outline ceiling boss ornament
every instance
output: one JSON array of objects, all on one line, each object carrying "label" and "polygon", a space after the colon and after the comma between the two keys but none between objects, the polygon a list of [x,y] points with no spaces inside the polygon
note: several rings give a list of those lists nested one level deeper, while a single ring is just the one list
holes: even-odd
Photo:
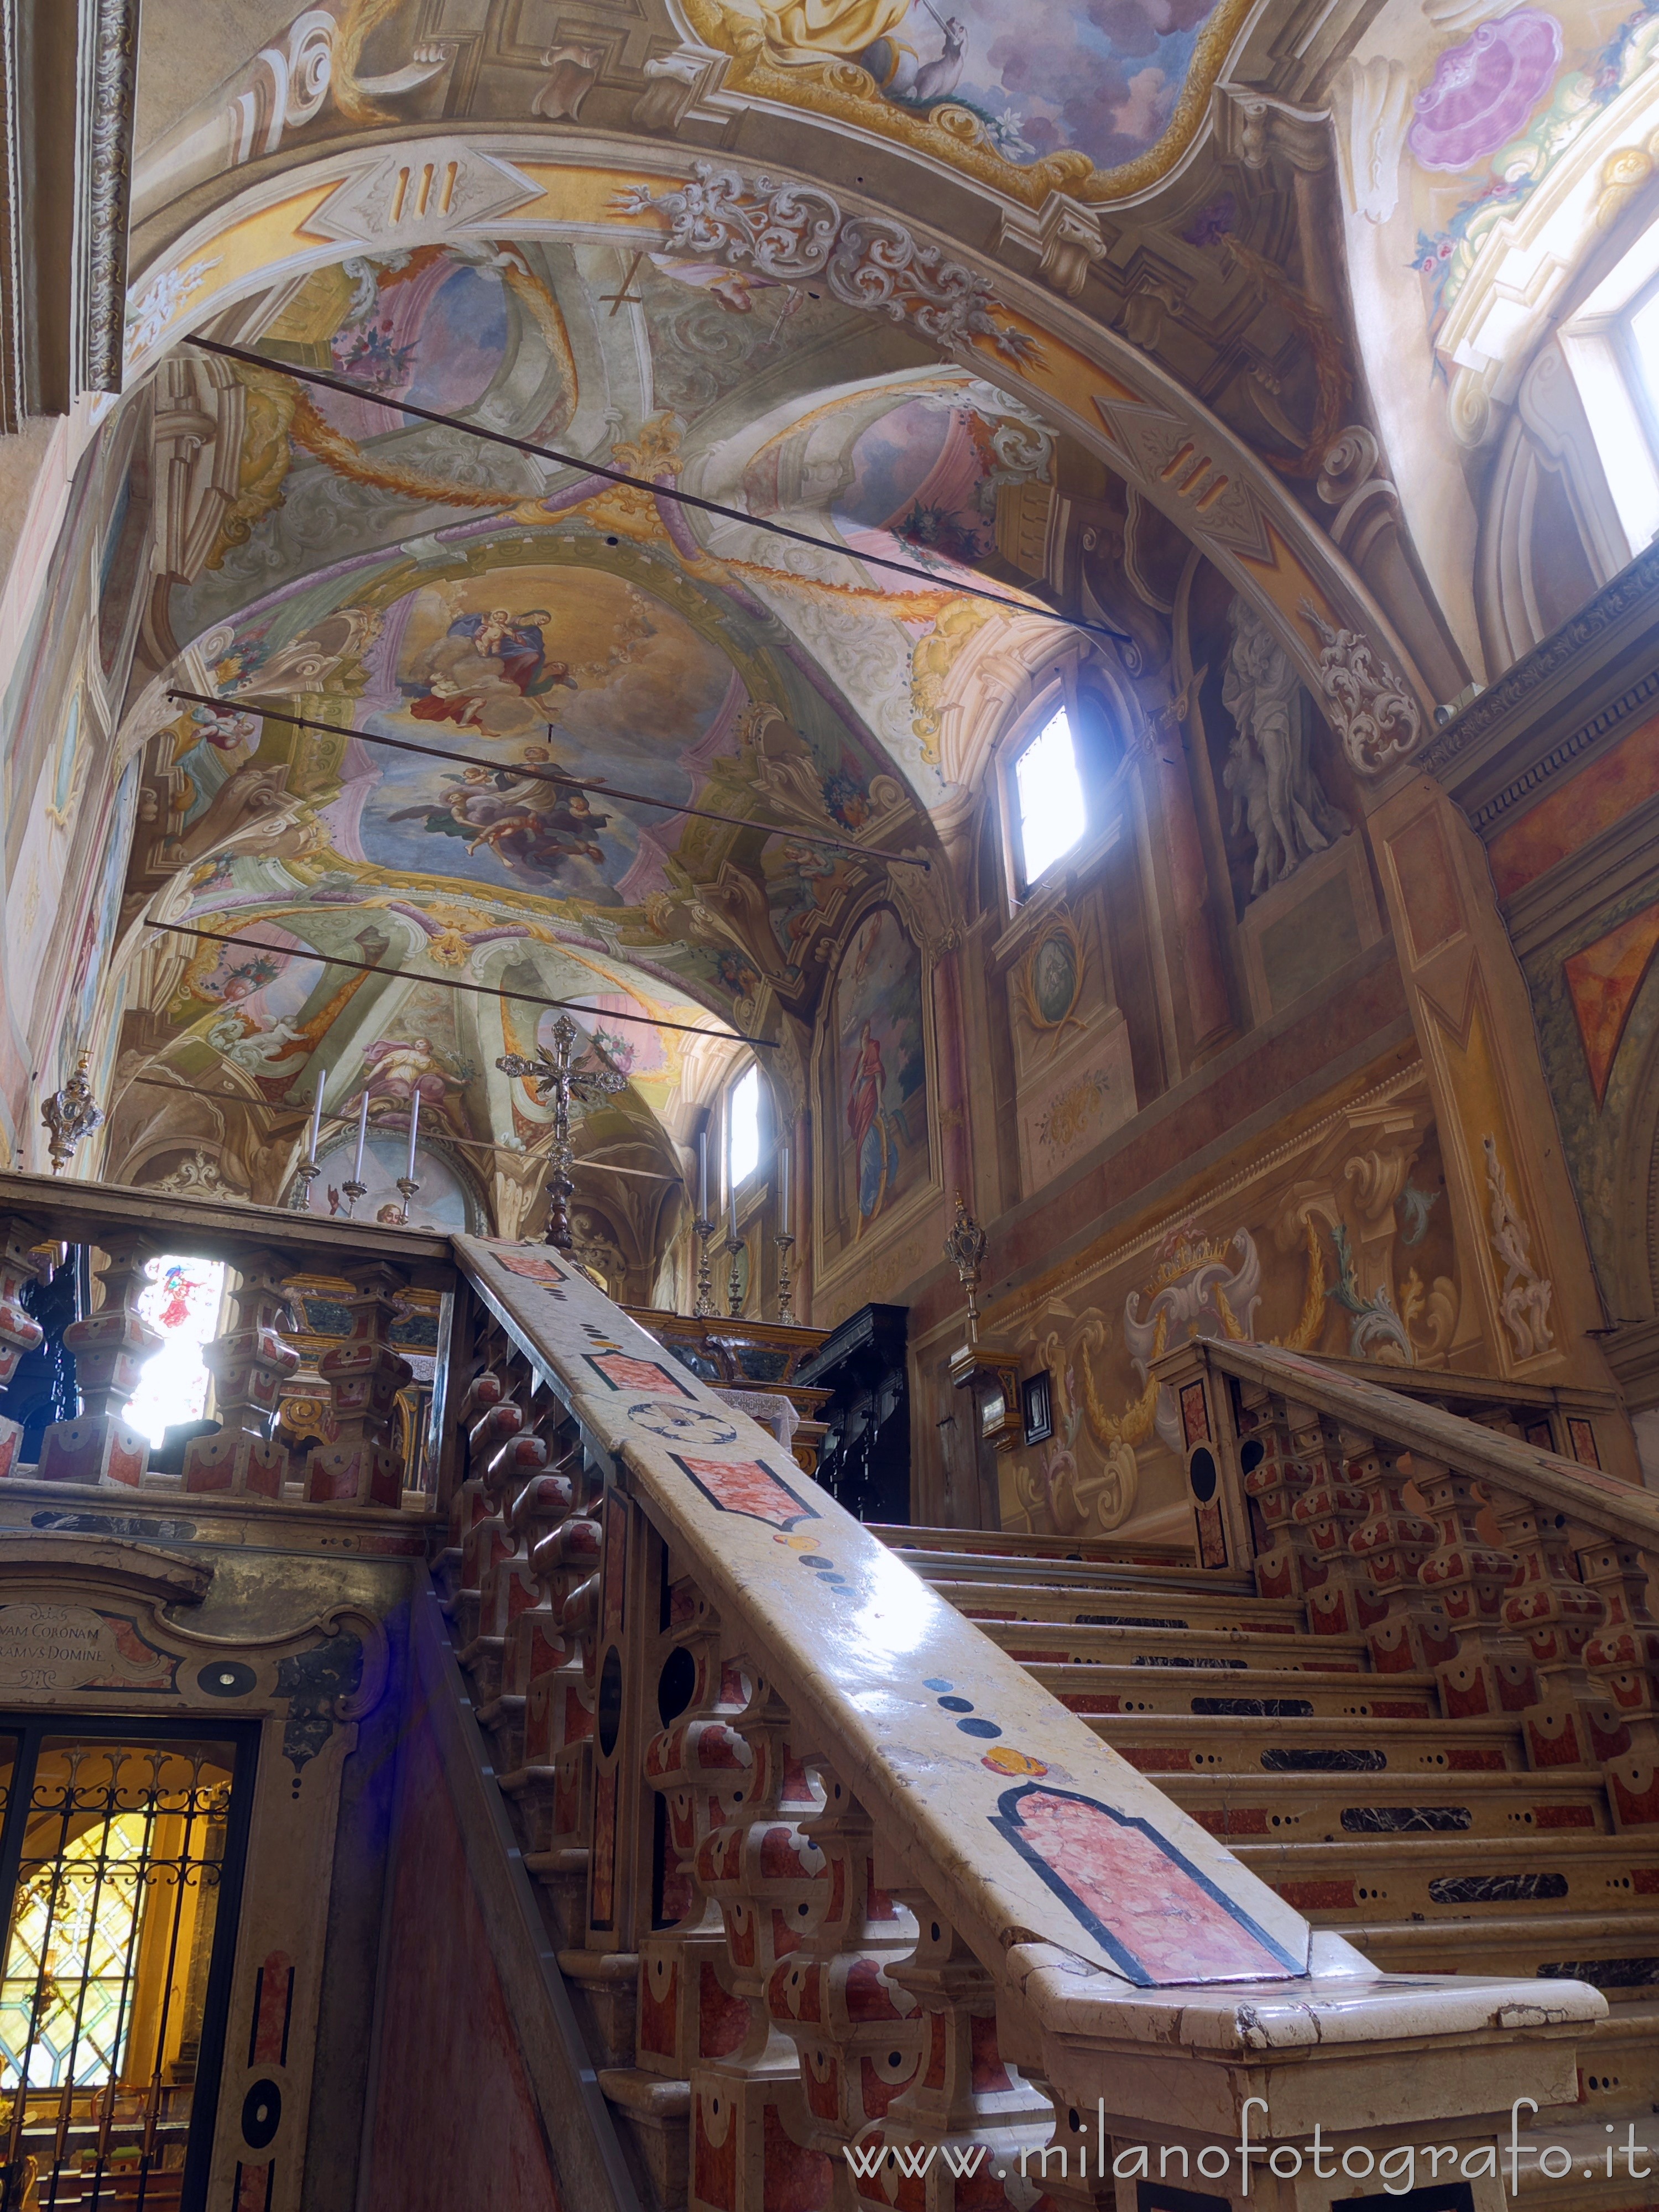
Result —
[{"label": "ceiling boss ornament", "polygon": [[549,1173],[550,1209],[545,1241],[563,1251],[574,1248],[568,1206],[574,1194],[574,1153],[570,1139],[570,1110],[573,1101],[586,1109],[624,1088],[627,1079],[593,1048],[600,1064],[591,1069],[577,1069],[573,1064],[573,1048],[580,1032],[568,1014],[561,1014],[553,1029],[554,1049],[539,1048],[533,1058],[514,1053],[499,1056],[495,1064],[501,1072],[532,1082],[542,1103],[552,1106],[554,1118]]}]

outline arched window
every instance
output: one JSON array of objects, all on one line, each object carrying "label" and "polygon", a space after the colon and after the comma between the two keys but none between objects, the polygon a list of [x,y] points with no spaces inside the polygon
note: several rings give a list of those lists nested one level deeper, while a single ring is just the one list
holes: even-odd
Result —
[{"label": "arched window", "polygon": [[726,1124],[728,1188],[735,1194],[755,1173],[760,1164],[762,1143],[760,1079],[758,1066],[752,1063],[728,1093]]},{"label": "arched window", "polygon": [[1089,822],[1070,714],[1062,704],[1015,756],[1013,764],[1015,811],[1022,879],[1027,890],[1036,884],[1083,839]]}]

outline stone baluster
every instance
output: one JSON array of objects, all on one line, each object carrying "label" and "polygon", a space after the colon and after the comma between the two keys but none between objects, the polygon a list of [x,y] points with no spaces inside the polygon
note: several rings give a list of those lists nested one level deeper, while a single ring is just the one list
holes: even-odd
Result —
[{"label": "stone baluster", "polygon": [[1346,1454],[1340,1431],[1330,1419],[1310,1413],[1306,1424],[1297,1421],[1291,1432],[1292,1445],[1309,1475],[1308,1487],[1295,1499],[1291,1516],[1304,1534],[1312,1559],[1304,1565],[1310,1629],[1315,1634],[1341,1635],[1357,1633],[1361,1626],[1361,1595],[1370,1589],[1364,1571],[1351,1551],[1352,1538],[1370,1514],[1365,1494],[1349,1476]]},{"label": "stone baluster", "polygon": [[205,1346],[201,1357],[214,1381],[220,1433],[189,1440],[183,1458],[183,1487],[186,1492],[220,1492],[280,1498],[288,1472],[288,1451],[273,1433],[283,1384],[300,1368],[301,1354],[280,1333],[295,1326],[285,1282],[293,1271],[276,1254],[261,1249],[242,1255],[238,1266],[239,1286],[234,1293],[235,1322],[230,1330]]},{"label": "stone baluster", "polygon": [[1603,1699],[1585,1714],[1593,1754],[1601,1765],[1615,1826],[1621,1829],[1659,1825],[1659,1624],[1650,1608],[1647,1554],[1635,1546],[1605,1538],[1579,1553],[1584,1582],[1601,1599],[1605,1611],[1598,1631],[1583,1646],[1583,1660]]},{"label": "stone baluster", "polygon": [[739,1667],[721,1658],[720,1619],[691,1583],[680,1581],[670,1591],[672,1643],[659,1677],[657,1704],[667,1724],[647,1747],[643,1771],[661,1801],[660,1887],[653,1899],[653,1920],[673,1923],[640,1937],[634,2067],[605,2076],[605,2087],[624,2117],[646,2161],[659,2203],[677,2204],[687,2200],[690,2162],[690,2074],[700,2061],[721,2059],[741,2046],[750,2029],[751,2007],[733,1992],[725,1923],[719,1906],[697,1881],[695,1864],[703,1840],[723,1826],[734,1805],[747,1797],[753,1773],[753,1755],[733,1724],[749,1704],[749,1686]]},{"label": "stone baluster", "polygon": [[158,1252],[153,1239],[139,1231],[107,1231],[106,1267],[98,1271],[106,1295],[99,1310],[67,1326],[64,1340],[75,1356],[76,1384],[84,1408],[78,1419],[53,1424],[45,1431],[37,1476],[40,1480],[137,1487],[148,1468],[149,1440],[120,1416],[141,1377],[143,1366],[162,1342],[161,1334],[143,1319],[136,1307],[148,1284],[144,1267]]},{"label": "stone baluster", "polygon": [[480,1438],[472,1464],[482,1462],[482,1495],[488,1510],[474,1520],[464,1540],[457,1613],[458,1628],[465,1618],[466,1632],[458,1652],[481,1706],[491,1705],[500,1693],[507,1638],[514,1613],[535,1601],[539,1590],[512,1510],[526,1485],[545,1470],[550,1450],[544,1428],[555,1423],[559,1409],[550,1399],[538,1413],[533,1407],[534,1377],[526,1365],[514,1373],[511,1395],[489,1409],[477,1425]]},{"label": "stone baluster", "polygon": [[1283,1401],[1264,1386],[1247,1382],[1238,1384],[1240,1459],[1243,1489],[1252,1512],[1255,1581],[1258,1595],[1265,1598],[1300,1598],[1325,1577],[1314,1558],[1305,1527],[1294,1519],[1293,1507],[1310,1486],[1310,1474],[1293,1445],[1291,1432],[1307,1410]]},{"label": "stone baluster", "polygon": [[[10,1384],[21,1357],[38,1349],[44,1340],[44,1330],[22,1305],[21,1296],[26,1285],[50,1278],[47,1249],[32,1242],[36,1231],[13,1219],[0,1220],[0,1389]],[[20,1423],[0,1416],[0,1480],[15,1474],[24,1433]]]},{"label": "stone baluster", "polygon": [[553,1579],[536,1561],[537,1549],[574,1511],[583,1462],[579,1433],[558,1401],[549,1395],[535,1411],[534,1426],[496,1449],[511,1456],[513,1463],[506,1488],[506,1527],[512,1548],[485,1571],[481,1580],[477,1637],[501,1639],[498,1698],[522,1716],[528,1682],[540,1671],[536,1660],[538,1639],[557,1630]]},{"label": "stone baluster", "polygon": [[[464,1478],[457,1484],[450,1503],[447,1544],[434,1563],[434,1575],[448,1601],[453,1599],[459,1580],[466,1534],[475,1522],[489,1510],[483,1493],[482,1462],[473,1460],[471,1446],[471,1431],[483,1415],[501,1401],[507,1393],[507,1379],[501,1366],[488,1364],[469,1382],[457,1410],[457,1424],[467,1439]],[[485,1357],[493,1350],[501,1359],[500,1346],[507,1340],[498,1338],[495,1346],[485,1346]]]},{"label": "stone baluster", "polygon": [[1412,1463],[1414,1476],[1441,1541],[1419,1570],[1422,1584],[1438,1601],[1457,1640],[1456,1656],[1436,1667],[1443,1709],[1449,1718],[1517,1712],[1531,1703],[1532,1669],[1525,1647],[1501,1618],[1503,1599],[1517,1576],[1516,1555],[1488,1543],[1477,1524],[1487,1501],[1484,1486],[1455,1468],[1414,1453]]},{"label": "stone baluster", "polygon": [[347,1339],[331,1345],[319,1358],[319,1373],[329,1389],[337,1440],[313,1448],[307,1464],[307,1498],[313,1504],[401,1507],[404,1457],[392,1439],[397,1394],[412,1380],[413,1370],[389,1343],[391,1331],[404,1316],[397,1294],[402,1286],[400,1272],[384,1261],[372,1260],[343,1270],[354,1294],[341,1302],[352,1318]]},{"label": "stone baluster", "polygon": [[1428,1672],[1456,1657],[1456,1643],[1440,1609],[1424,1590],[1419,1578],[1421,1565],[1436,1547],[1437,1532],[1432,1522],[1408,1509],[1402,1495],[1413,1473],[1408,1457],[1365,1432],[1343,1429],[1340,1432],[1350,1481],[1364,1493],[1368,1516],[1350,1538],[1350,1555],[1365,1571],[1366,1583],[1358,1590],[1359,1625],[1366,1635],[1374,1670],[1380,1674]]},{"label": "stone baluster", "polygon": [[483,1576],[495,1559],[511,1552],[514,1539],[506,1522],[506,1471],[496,1453],[524,1429],[527,1416],[520,1395],[528,1394],[529,1372],[516,1358],[503,1364],[487,1378],[480,1376],[469,1396],[474,1406],[466,1425],[468,1475],[457,1502],[459,1537],[450,1605],[459,1651],[469,1651],[477,1632]]},{"label": "stone baluster", "polygon": [[702,1838],[695,1869],[701,1889],[718,1905],[724,1925],[730,1993],[744,2008],[742,2040],[720,2057],[700,2055],[690,2069],[690,2205],[752,2212],[793,2202],[823,2203],[832,2178],[828,2159],[809,2147],[811,2128],[795,2045],[773,2019],[767,1992],[778,1965],[797,1950],[830,1899],[827,1864],[800,1825],[819,1809],[819,1793],[788,1747],[788,1710],[767,1681],[758,1677],[737,1727],[752,1762],[747,1785],[730,1793],[727,1821]]},{"label": "stone baluster", "polygon": [[811,2125],[806,2147],[830,2157],[838,2196],[852,2194],[844,2152],[881,2125],[894,2099],[914,2083],[923,2051],[924,2018],[916,1997],[893,1981],[888,1969],[909,1957],[917,1932],[913,1914],[878,1886],[874,1870],[874,1840],[869,1815],[832,1769],[820,1771],[823,1808],[801,1824],[828,1869],[830,1901],[794,1952],[775,1968],[767,1991],[772,2018],[796,2045]]},{"label": "stone baluster", "polygon": [[1565,1517],[1516,1494],[1492,1486],[1492,1506],[1502,1541],[1518,1560],[1516,1579],[1501,1603],[1501,1619],[1524,1644],[1533,1671],[1533,1696],[1521,1713],[1529,1762],[1535,1769],[1595,1764],[1591,1715],[1604,1701],[1583,1661],[1584,1649],[1603,1620],[1602,1598],[1579,1577]]},{"label": "stone baluster", "polygon": [[[906,2198],[920,2212],[956,2212],[957,2207],[1004,2212],[1031,2202],[1030,2191],[1010,2196],[996,2179],[998,2172],[1018,2178],[1021,2152],[1039,2148],[1053,2133],[1054,2111],[1048,2097],[1000,2055],[996,2014],[996,1983],[951,1923],[926,1893],[901,1889],[897,1893],[915,1916],[919,1931],[911,1959],[890,1969],[890,1979],[918,1999],[923,2016],[923,2057],[917,2073],[865,2140],[866,2150],[880,2139],[889,2146],[935,2146],[941,2154],[930,2163],[919,2191]],[[883,2175],[857,2183],[860,2198],[875,2207],[890,2203]],[[971,2175],[958,2176],[946,2151],[963,2160],[978,2145],[989,2153]]]},{"label": "stone baluster", "polygon": [[535,1778],[534,1832],[542,1854],[534,1868],[548,1891],[565,1947],[581,1944],[586,1924],[587,1871],[594,1814],[593,1742],[596,1725],[596,1678],[604,1530],[599,1514],[600,1481],[575,1457],[571,1510],[536,1541],[530,1555],[532,1571],[547,1595],[546,1626],[538,1611],[521,1617],[526,1631],[520,1646],[537,1671],[525,1674],[524,1771]]}]

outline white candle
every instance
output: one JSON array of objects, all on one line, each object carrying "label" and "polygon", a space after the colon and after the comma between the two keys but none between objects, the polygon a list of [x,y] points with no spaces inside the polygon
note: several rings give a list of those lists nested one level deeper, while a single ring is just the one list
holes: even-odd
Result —
[{"label": "white candle", "polygon": [[790,1233],[790,1150],[787,1145],[779,1148],[778,1234],[787,1235]]},{"label": "white candle", "polygon": [[358,1184],[362,1183],[369,1102],[368,1091],[366,1088],[362,1101],[355,1162],[352,1180]]},{"label": "white candle", "polygon": [[313,1164],[317,1160],[323,1109],[326,1070],[319,1067],[317,1079],[307,1153],[307,1158]]},{"label": "white candle", "polygon": [[406,1180],[411,1182],[415,1180],[416,1155],[421,1100],[421,1092],[416,1089],[412,1095],[411,1100]]},{"label": "white candle", "polygon": [[705,1129],[699,1133],[698,1142],[699,1180],[698,1193],[698,1220],[707,1221],[708,1217],[708,1133]]},{"label": "white candle", "polygon": [[738,1240],[738,1214],[735,1181],[734,1179],[729,1192],[730,1237],[734,1244]]}]

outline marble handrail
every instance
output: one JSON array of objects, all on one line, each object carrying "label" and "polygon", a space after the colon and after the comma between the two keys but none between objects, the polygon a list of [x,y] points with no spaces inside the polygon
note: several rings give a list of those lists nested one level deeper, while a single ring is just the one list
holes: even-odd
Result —
[{"label": "marble handrail", "polygon": [[[915,1914],[915,1955],[884,1969],[884,1986],[911,1993],[933,2015],[990,2008],[1004,2059],[1054,2088],[1058,2110],[1097,2098],[1130,2130],[1231,2126],[1246,2094],[1268,2094],[1267,2136],[1323,2121],[1336,2130],[1462,2113],[1477,2136],[1515,2095],[1572,2095],[1572,2036],[1606,2011],[1600,1994],[1577,1982],[1382,1976],[1337,1934],[1318,1932],[797,1468],[769,1434],[703,1387],[572,1266],[546,1249],[456,1237],[459,1263],[484,1310],[579,1437],[581,1462],[640,1508],[668,1550],[675,1589],[695,1591],[683,1634],[696,1644],[699,1699],[652,1743],[653,1787],[679,1797],[686,1865],[726,1914],[811,1915],[810,1846],[841,1866],[833,1894],[844,1899],[859,1868]],[[580,1598],[559,1599],[572,1633],[592,1641],[587,1677],[613,1712],[629,1710],[623,1613],[614,1613],[609,1553]],[[759,1984],[751,1933],[732,1986],[801,2044],[811,2042],[801,1991],[828,1970],[813,1947],[822,1916],[799,1923],[804,1948]],[[695,2111],[717,2111],[720,2081],[746,2094],[763,2066],[748,2044],[723,2077],[690,2063]],[[726,1954],[726,1940],[695,1910],[672,1939]],[[1423,2067],[1423,2045],[1443,2037],[1459,2055],[1455,2069]],[[649,1936],[667,1990],[672,1938]],[[976,1974],[988,1978],[986,1997],[950,1999]],[[848,1939],[854,1949],[894,1951],[889,1935]],[[781,2082],[787,2069],[769,2046],[763,2078]],[[913,2125],[921,2101],[913,2091],[894,2113]],[[748,1777],[750,1803],[731,1794]]]},{"label": "marble handrail", "polygon": [[1301,1354],[1263,1344],[1199,1340],[1165,1357],[1166,1361],[1193,1358],[1222,1373],[1253,1382],[1435,1462],[1451,1464],[1479,1480],[1519,1494],[1609,1536],[1644,1547],[1659,1547],[1659,1500],[1629,1483],[1528,1444]]}]

